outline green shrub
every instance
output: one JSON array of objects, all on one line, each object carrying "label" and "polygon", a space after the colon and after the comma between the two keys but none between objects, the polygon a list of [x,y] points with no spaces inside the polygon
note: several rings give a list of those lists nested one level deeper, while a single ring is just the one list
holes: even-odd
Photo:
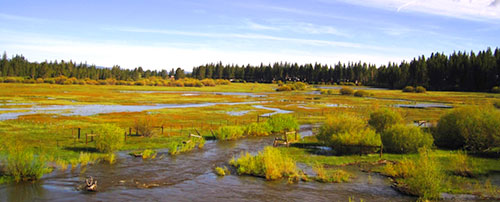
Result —
[{"label": "green shrub", "polygon": [[289,114],[275,114],[268,119],[267,122],[271,128],[271,132],[275,132],[275,133],[279,132],[290,131],[294,131],[299,129],[299,125],[295,117]]},{"label": "green shrub", "polygon": [[245,128],[244,135],[249,136],[266,136],[270,135],[272,131],[272,127],[266,122],[261,122],[263,123],[252,123],[250,124]]},{"label": "green shrub", "polygon": [[[341,153],[350,153],[359,152],[360,147],[367,146],[371,147],[380,146],[381,142],[380,135],[371,129],[367,127],[367,123],[358,117],[341,114],[333,117],[329,117],[320,129],[317,139],[322,142],[327,146],[333,148],[336,152]],[[358,145],[359,147],[353,147]]]},{"label": "green shrub", "polygon": [[340,94],[343,95],[350,95],[354,94],[354,90],[350,88],[346,87],[344,87],[340,89]]},{"label": "green shrub", "polygon": [[304,90],[307,86],[307,84],[302,82],[295,82],[290,85],[293,91],[294,90]]},{"label": "green shrub", "polygon": [[425,147],[429,148],[433,145],[433,140],[432,135],[424,132],[419,128],[415,126],[395,125],[381,133],[381,137],[384,149],[388,152],[395,153],[416,153],[420,147]]},{"label": "green shrub", "polygon": [[156,158],[157,154],[157,152],[155,150],[148,149],[144,150],[141,154],[143,159],[152,159]]},{"label": "green shrub", "polygon": [[97,135],[96,138],[96,147],[98,151],[107,153],[111,153],[116,151],[120,149],[122,146],[124,142],[124,134],[123,130],[116,126],[111,124],[104,124],[94,129],[94,130]]},{"label": "green shrub", "polygon": [[31,150],[24,147],[19,143],[15,143],[11,145],[7,145],[7,157],[4,163],[5,167],[5,174],[13,178],[16,182],[23,181],[28,181],[40,179],[44,174],[50,172],[50,168],[46,164],[44,157],[36,154]]},{"label": "green shrub", "polygon": [[419,158],[413,161],[405,159],[399,163],[395,164],[390,163],[386,165],[383,172],[386,174],[396,178],[397,186],[400,189],[413,195],[419,196],[419,200],[439,199],[441,193],[443,189],[444,172],[442,170],[439,163],[436,159],[431,151],[425,148],[421,148],[419,151]]},{"label": "green shrub", "polygon": [[493,93],[500,93],[500,86],[496,86],[492,88],[491,91]]},{"label": "green shrub", "polygon": [[223,126],[216,130],[215,133],[215,137],[219,140],[235,140],[242,137],[244,132],[243,128],[239,126]]},{"label": "green shrub", "polygon": [[434,136],[436,145],[444,148],[457,149],[463,148],[469,151],[478,152],[484,152],[495,147],[500,146],[500,112],[497,110],[493,110],[488,108],[469,107],[465,108],[456,109],[442,116],[439,121],[436,129],[433,134]]},{"label": "green shrub", "polygon": [[402,91],[403,92],[415,92],[415,88],[411,86],[407,86],[403,88]]},{"label": "green shrub", "polygon": [[366,92],[368,91],[361,90],[357,90],[354,94],[354,96],[359,97],[365,97],[370,96],[370,93]]},{"label": "green shrub", "polygon": [[268,146],[264,148],[264,150],[259,152],[257,155],[253,156],[248,153],[243,154],[237,159],[233,158],[229,163],[236,168],[239,175],[245,174],[257,176],[264,177],[268,180],[275,180],[280,179],[284,177],[291,177],[297,175],[298,171],[295,162],[289,157],[284,154],[278,149],[273,147]]},{"label": "green shrub", "polygon": [[376,132],[380,133],[393,125],[404,122],[400,114],[396,111],[385,108],[384,109],[380,109],[370,114],[370,119],[368,120],[368,124],[373,127],[376,131]]},{"label": "green shrub", "polygon": [[415,92],[418,93],[426,93],[426,89],[422,86],[418,86],[415,88]]},{"label": "green shrub", "polygon": [[142,117],[144,118],[136,119],[135,122],[134,127],[138,134],[145,137],[152,137],[154,134],[154,128],[153,124],[155,121],[150,117]]},{"label": "green shrub", "polygon": [[472,161],[464,151],[458,151],[451,155],[450,158],[449,168],[453,173],[453,174],[465,177],[471,177],[474,175],[473,172],[473,163]]}]

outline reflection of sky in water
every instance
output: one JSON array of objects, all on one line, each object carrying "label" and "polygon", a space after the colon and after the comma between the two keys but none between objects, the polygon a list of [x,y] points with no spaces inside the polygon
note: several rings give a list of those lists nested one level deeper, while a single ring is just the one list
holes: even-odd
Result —
[{"label": "reflection of sky in water", "polygon": [[157,93],[166,93],[177,94],[181,94],[184,96],[192,96],[199,95],[204,93],[205,94],[225,95],[234,96],[245,96],[257,98],[267,97],[267,95],[263,95],[261,94],[259,95],[254,93],[240,92],[211,92],[191,91],[118,91],[121,93],[144,93],[148,94]]},{"label": "reflection of sky in water", "polygon": [[254,105],[253,107],[260,109],[262,109],[274,111],[274,112],[263,114],[260,116],[271,116],[275,114],[280,114],[293,113],[293,111],[284,110],[276,108],[266,107],[265,107],[261,105]]},{"label": "reflection of sky in water", "polygon": [[235,111],[227,112],[228,115],[235,116],[242,116],[250,112],[250,110],[245,110],[247,111]]},{"label": "reflection of sky in water", "polygon": [[83,116],[89,116],[98,114],[103,113],[126,112],[139,112],[148,110],[152,110],[168,108],[187,108],[204,107],[224,104],[225,105],[252,104],[260,103],[262,102],[241,102],[239,103],[211,103],[189,104],[169,104],[147,105],[58,105],[40,106],[36,106],[25,108],[0,108],[0,112],[11,111],[26,111],[24,112],[9,112],[0,114],[0,120],[15,119],[19,116],[24,115],[36,114],[43,113],[56,113],[60,115],[67,116],[72,116],[76,115]]},{"label": "reflection of sky in water", "polygon": [[453,106],[443,104],[429,103],[420,103],[418,104],[398,104],[394,105],[395,107],[406,108],[453,108]]}]

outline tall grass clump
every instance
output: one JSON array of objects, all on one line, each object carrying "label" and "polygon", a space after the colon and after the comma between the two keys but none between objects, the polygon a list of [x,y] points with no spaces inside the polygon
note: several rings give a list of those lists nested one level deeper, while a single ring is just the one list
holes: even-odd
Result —
[{"label": "tall grass clump", "polygon": [[469,157],[465,151],[460,151],[460,150],[450,156],[450,160],[449,167],[453,174],[465,177],[473,177],[473,171],[474,169],[473,162]]},{"label": "tall grass clump", "polygon": [[442,116],[439,121],[436,129],[433,134],[434,136],[436,145],[442,147],[452,149],[463,149],[474,152],[488,152],[489,150],[500,146],[500,111],[488,108],[470,107],[466,108],[456,109]]},{"label": "tall grass clump", "polygon": [[145,137],[150,137],[154,135],[154,125],[153,127],[154,120],[151,119],[153,118],[147,117],[143,117],[145,118],[137,119],[135,121],[134,127],[138,134]]},{"label": "tall grass clump", "polygon": [[373,147],[381,145],[380,135],[370,128],[367,125],[365,121],[358,117],[344,114],[340,114],[336,116],[329,117],[320,129],[317,139],[333,149],[339,153],[350,153],[357,152],[357,150],[364,146]]},{"label": "tall grass clump", "polygon": [[229,169],[225,166],[221,167],[216,167],[215,170],[215,174],[219,176],[231,175],[230,174],[230,173]]},{"label": "tall grass clump", "polygon": [[354,94],[354,90],[352,88],[344,87],[340,89],[340,94],[343,95],[352,95]]},{"label": "tall grass clump", "polygon": [[259,152],[258,154],[254,156],[249,153],[242,154],[237,160],[233,158],[229,163],[236,168],[239,175],[243,174],[264,177],[268,180],[275,180],[280,179],[285,177],[289,177],[296,176],[298,172],[295,162],[289,157],[282,153],[279,149],[270,146],[264,148],[264,150]]},{"label": "tall grass clump", "polygon": [[217,129],[214,134],[217,140],[235,140],[242,137],[244,133],[244,131],[242,127],[240,126],[223,126]]},{"label": "tall grass clump", "polygon": [[95,133],[97,134],[96,139],[96,149],[101,152],[107,153],[111,153],[116,151],[120,149],[123,145],[124,143],[124,131],[118,127],[114,125],[110,124],[103,124],[98,127],[94,129]]},{"label": "tall grass clump", "polygon": [[244,135],[249,136],[266,136],[270,135],[272,131],[272,127],[266,122],[261,122],[263,123],[252,123],[245,127]]},{"label": "tall grass clump", "polygon": [[384,149],[388,152],[393,153],[414,153],[418,152],[418,149],[424,147],[430,148],[433,144],[433,139],[432,135],[424,132],[418,127],[414,126],[408,126],[399,124],[395,125],[381,133],[381,137]]},{"label": "tall grass clump", "polygon": [[170,142],[167,146],[168,152],[171,155],[175,155],[193,150],[194,148],[198,148],[200,149],[204,147],[205,141],[203,138],[190,138],[183,140],[179,140]]},{"label": "tall grass clump", "polygon": [[408,160],[406,159],[396,164],[389,163],[384,169],[385,174],[394,177],[397,183],[397,188],[401,191],[408,194],[419,196],[420,200],[439,199],[441,191],[443,190],[444,173],[438,162],[431,151],[425,148],[421,148],[419,151],[419,157],[414,161]]},{"label": "tall grass clump", "polygon": [[295,131],[299,129],[299,125],[298,122],[295,117],[289,114],[275,114],[268,119],[267,122],[271,128],[271,132],[275,132],[275,133],[279,132],[288,131]]},{"label": "tall grass clump", "polygon": [[319,182],[330,183],[336,183],[349,182],[350,176],[352,175],[347,172],[343,170],[338,169],[330,170],[325,169],[323,165],[322,164],[318,164],[312,167],[313,170],[316,174],[315,180]]},{"label": "tall grass clump", "polygon": [[368,120],[368,124],[376,130],[376,132],[380,133],[386,129],[396,124],[402,123],[404,121],[403,120],[400,114],[396,111],[385,108],[384,109],[380,109],[370,114],[370,119]]},{"label": "tall grass clump", "polygon": [[5,175],[11,177],[14,181],[18,182],[23,181],[31,181],[40,179],[44,174],[50,172],[51,170],[46,164],[45,159],[42,155],[36,154],[33,150],[25,148],[21,143],[15,143],[12,145],[7,145],[7,156],[3,163],[5,168]]}]

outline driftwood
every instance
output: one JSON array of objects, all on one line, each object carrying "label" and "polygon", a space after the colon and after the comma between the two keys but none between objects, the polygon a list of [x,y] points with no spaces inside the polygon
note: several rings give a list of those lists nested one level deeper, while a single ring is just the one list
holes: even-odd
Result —
[{"label": "driftwood", "polygon": [[202,136],[191,134],[188,136],[191,137],[202,138]]},{"label": "driftwood", "polygon": [[92,191],[93,192],[97,191],[97,180],[94,180],[92,176],[89,177],[91,178],[84,180],[86,181],[86,185],[85,189],[88,191]]}]

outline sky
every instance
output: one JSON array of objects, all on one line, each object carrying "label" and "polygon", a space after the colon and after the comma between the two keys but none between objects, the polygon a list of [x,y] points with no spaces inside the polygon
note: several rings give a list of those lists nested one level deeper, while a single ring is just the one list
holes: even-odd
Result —
[{"label": "sky", "polygon": [[180,67],[188,71],[201,64],[221,62],[225,64],[254,65],[278,62],[335,64],[339,62],[364,62],[378,65],[409,60],[422,55],[428,56],[433,52],[450,54],[456,51],[479,51],[500,46],[500,0],[301,0],[175,0],[43,0],[0,0],[0,51],[6,52],[9,57],[16,54],[23,55],[29,60],[38,62],[58,60],[81,62],[107,67],[118,65],[123,68],[168,69]]}]

